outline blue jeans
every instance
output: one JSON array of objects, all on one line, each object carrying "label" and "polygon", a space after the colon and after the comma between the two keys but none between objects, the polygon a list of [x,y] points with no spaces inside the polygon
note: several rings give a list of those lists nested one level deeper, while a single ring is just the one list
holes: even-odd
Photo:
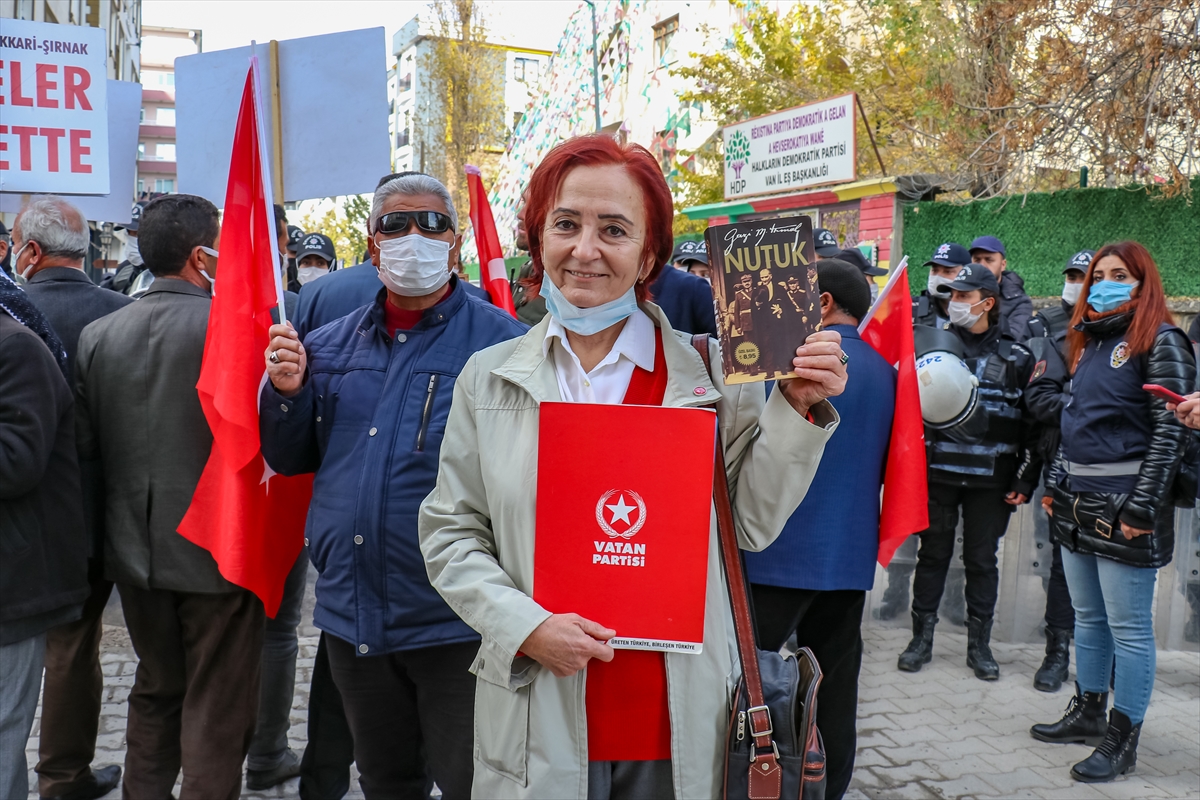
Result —
[{"label": "blue jeans", "polygon": [[1083,692],[1107,693],[1115,653],[1114,707],[1126,715],[1134,725],[1142,723],[1150,701],[1156,669],[1156,648],[1152,622],[1152,609],[1157,569],[1130,566],[1091,555],[1074,553],[1062,548],[1062,559],[1075,615],[1076,672],[1079,686]]}]

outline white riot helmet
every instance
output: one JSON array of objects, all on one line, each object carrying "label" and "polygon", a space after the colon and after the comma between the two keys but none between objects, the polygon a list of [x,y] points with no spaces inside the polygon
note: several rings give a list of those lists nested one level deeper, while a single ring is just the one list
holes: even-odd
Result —
[{"label": "white riot helmet", "polygon": [[916,364],[921,410],[924,421],[932,427],[941,429],[951,427],[966,419],[975,408],[978,397],[978,381],[965,362],[956,355],[945,351],[932,351],[921,356]]}]

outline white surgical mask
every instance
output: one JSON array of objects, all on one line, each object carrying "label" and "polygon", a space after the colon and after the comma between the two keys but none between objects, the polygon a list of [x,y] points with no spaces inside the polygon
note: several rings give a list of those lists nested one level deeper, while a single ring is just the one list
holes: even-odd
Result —
[{"label": "white surgical mask", "polygon": [[976,305],[980,305],[983,301],[975,304],[971,304],[963,301],[952,301],[948,303],[948,311],[949,319],[951,323],[960,327],[968,329],[972,328],[979,320],[983,316],[983,312],[974,313],[972,310]]},{"label": "white surgical mask", "polygon": [[928,280],[927,286],[929,295],[936,298],[943,297],[938,292],[939,287],[953,282],[953,279],[949,279],[939,275],[933,274],[931,270]]},{"label": "white surgical mask", "polygon": [[1062,298],[1064,302],[1073,305],[1077,303],[1082,291],[1084,283],[1065,283],[1062,293]]},{"label": "white surgical mask", "polygon": [[[21,254],[24,250],[32,242],[28,241],[15,251],[11,260],[12,267],[16,269]],[[31,264],[19,274],[21,278],[27,281],[30,273],[33,268],[33,264]]]},{"label": "white surgical mask", "polygon": [[130,237],[127,242],[126,249],[126,259],[135,266],[142,266],[144,262],[140,254],[139,241],[137,237]]},{"label": "white surgical mask", "polygon": [[[209,282],[211,291],[215,296],[215,277],[210,275],[206,268],[202,268],[199,273]],[[200,246],[201,251],[215,258],[219,258],[219,253],[217,250],[204,246]]]},{"label": "white surgical mask", "polygon": [[870,292],[871,302],[874,303],[878,296],[880,290],[878,284],[872,279],[869,286]]},{"label": "white surgical mask", "polygon": [[328,274],[329,267],[306,266],[302,266],[297,268],[297,276],[298,282],[302,285],[306,284],[315,279]]},{"label": "white surgical mask", "polygon": [[451,247],[450,243],[413,233],[405,236],[378,241],[380,264],[379,274],[382,281],[390,290],[402,296],[415,297],[428,295],[445,285],[450,279],[451,274],[448,268],[448,258]]},{"label": "white surgical mask", "polygon": [[583,336],[589,336],[604,330],[626,319],[638,310],[634,285],[630,287],[621,297],[598,306],[587,308],[580,308],[570,303],[550,278],[548,274],[544,274],[541,286],[540,293],[546,302],[547,311],[567,329]]}]

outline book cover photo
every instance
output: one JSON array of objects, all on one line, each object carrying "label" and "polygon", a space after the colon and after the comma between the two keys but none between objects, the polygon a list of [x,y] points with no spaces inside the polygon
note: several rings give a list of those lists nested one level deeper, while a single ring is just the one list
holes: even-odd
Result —
[{"label": "book cover photo", "polygon": [[819,295],[811,219],[807,215],[787,218],[763,220],[708,227],[705,236],[711,264],[711,273],[725,381],[732,384],[794,378],[792,362],[796,350],[820,325]]}]

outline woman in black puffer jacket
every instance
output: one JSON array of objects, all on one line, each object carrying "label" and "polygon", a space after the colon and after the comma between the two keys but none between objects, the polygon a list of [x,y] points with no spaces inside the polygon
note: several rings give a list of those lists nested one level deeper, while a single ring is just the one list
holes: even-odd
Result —
[{"label": "woman in black puffer jacket", "polygon": [[[1060,722],[1032,727],[1033,737],[1050,742],[1086,742],[1098,749],[1071,769],[1073,778],[1087,782],[1107,781],[1134,768],[1141,726],[1153,688],[1156,654],[1151,612],[1157,569],[1170,563],[1174,546],[1173,486],[1187,434],[1162,401],[1142,389],[1143,384],[1157,384],[1183,395],[1193,388],[1197,367],[1187,336],[1172,322],[1156,266],[1146,248],[1135,242],[1124,242],[1103,246],[1092,259],[1068,337],[1068,363],[1072,365],[1071,396],[1061,417],[1062,442],[1056,464],[1052,508],[1052,538],[1063,547],[1063,563],[1075,613],[1077,693]],[[1106,727],[1104,715],[1111,675],[1114,679],[1114,704]]]}]

